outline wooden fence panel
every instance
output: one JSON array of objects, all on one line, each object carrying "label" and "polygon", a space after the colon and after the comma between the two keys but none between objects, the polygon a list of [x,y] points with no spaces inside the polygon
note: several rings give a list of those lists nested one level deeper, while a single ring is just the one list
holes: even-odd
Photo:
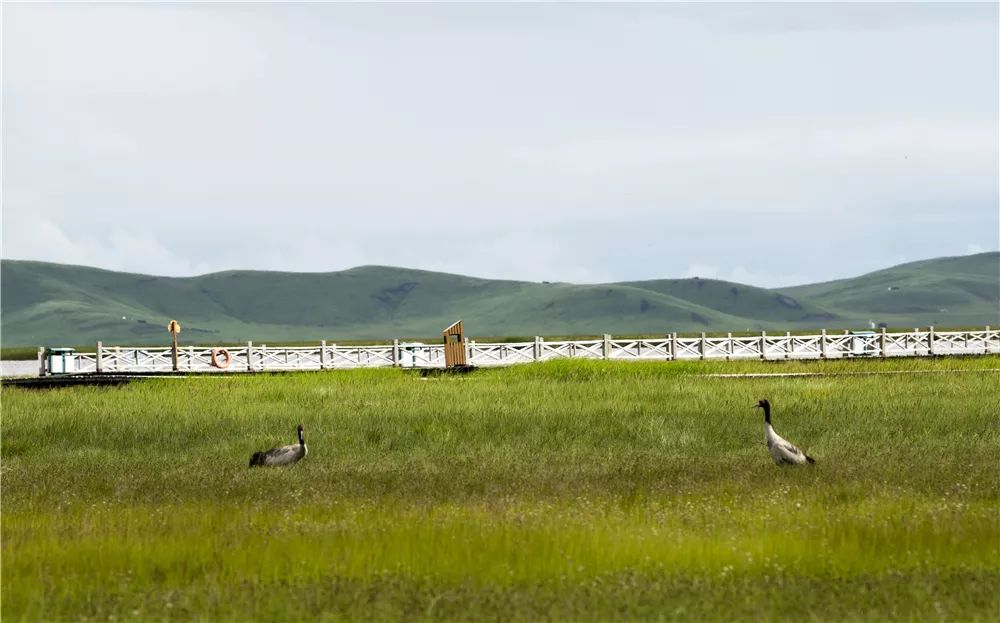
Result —
[{"label": "wooden fence panel", "polygon": [[700,348],[701,342],[700,338],[686,338],[678,337],[674,342],[674,355],[676,359],[698,359],[701,357]]},{"label": "wooden fence panel", "polygon": [[608,358],[618,360],[671,360],[670,339],[640,340],[609,340]]},{"label": "wooden fence panel", "polygon": [[471,342],[469,346],[469,364],[476,366],[499,366],[530,362],[534,361],[534,342],[526,343],[479,343]]}]

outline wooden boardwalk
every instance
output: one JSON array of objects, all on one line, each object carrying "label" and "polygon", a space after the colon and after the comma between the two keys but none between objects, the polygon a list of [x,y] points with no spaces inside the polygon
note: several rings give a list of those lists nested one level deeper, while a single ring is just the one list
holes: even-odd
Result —
[{"label": "wooden boardwalk", "polygon": [[[469,364],[478,367],[498,366],[573,358],[622,361],[830,359],[1000,354],[1000,331],[987,327],[981,330],[937,332],[932,328],[907,332],[822,332],[812,335],[772,334],[763,333],[753,336],[683,337],[672,334],[660,338],[638,339],[616,339],[606,334],[602,339],[549,341],[537,336],[533,341],[518,343],[480,343],[466,339],[464,346]],[[249,342],[244,346],[220,348],[185,346],[178,348],[177,371],[226,373],[392,367],[419,368],[441,368],[445,366],[444,345],[401,343],[397,340],[387,345],[345,346],[324,342],[306,347],[270,347]],[[99,343],[95,351],[74,353],[72,359],[58,362],[54,371],[44,350],[39,350],[38,369],[41,376],[63,372],[73,374],[124,374],[174,371],[172,347],[147,347],[105,346]]]}]

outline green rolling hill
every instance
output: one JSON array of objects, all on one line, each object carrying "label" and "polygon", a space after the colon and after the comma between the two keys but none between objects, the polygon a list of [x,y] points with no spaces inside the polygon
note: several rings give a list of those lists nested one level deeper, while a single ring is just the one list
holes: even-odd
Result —
[{"label": "green rolling hill", "polygon": [[997,325],[1000,320],[1000,254],[993,252],[966,256],[934,259],[904,264],[850,279],[786,288],[782,291],[795,297],[813,301],[840,315],[852,314],[874,318],[893,326]]},{"label": "green rolling hill", "polygon": [[159,277],[32,261],[3,260],[0,270],[0,337],[4,346],[79,345],[101,340],[108,344],[168,343],[165,326],[171,318],[182,322],[181,343],[264,342],[432,337],[461,317],[472,336],[643,334],[701,331],[796,330],[868,326],[869,320],[893,326],[939,326],[1000,325],[1000,252],[909,263],[851,279],[771,290],[711,279],[671,279],[586,285],[495,280],[400,268],[367,266],[331,273],[290,273],[259,271],[230,271],[186,278]]}]

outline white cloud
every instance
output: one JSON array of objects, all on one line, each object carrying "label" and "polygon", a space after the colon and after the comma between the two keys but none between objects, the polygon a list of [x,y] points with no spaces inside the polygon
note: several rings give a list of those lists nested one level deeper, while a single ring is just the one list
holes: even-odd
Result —
[{"label": "white cloud", "polygon": [[720,272],[717,266],[702,264],[692,264],[684,272],[682,276],[685,277],[698,277],[708,279],[719,279]]},{"label": "white cloud", "polygon": [[[15,259],[32,259],[51,262],[92,266],[115,270],[153,274],[192,275],[223,268],[205,263],[193,262],[172,252],[161,244],[153,233],[124,228],[112,225],[100,234],[71,235],[57,224],[46,218],[37,218],[23,223],[4,223],[4,229],[14,225],[18,233],[17,246],[5,243],[4,257]],[[23,249],[30,249],[31,253],[23,253]]]},{"label": "white cloud", "polygon": [[[819,9],[719,5],[214,5],[140,4],[17,4],[4,8],[3,247],[5,257],[49,259],[163,274],[238,268],[333,271],[359,264],[393,264],[495,277],[595,282],[699,274],[765,285],[848,276],[903,255],[913,259],[953,253],[976,231],[998,231],[997,9],[827,6]],[[996,249],[997,239],[984,238],[976,248]]]},{"label": "white cloud", "polygon": [[815,276],[794,270],[782,271],[752,270],[742,266],[737,266],[730,270],[721,270],[716,266],[705,264],[692,264],[681,275],[686,278],[697,277],[704,279],[713,279],[752,285],[768,288],[777,288],[814,282],[820,280]]},{"label": "white cloud", "polygon": [[64,3],[60,5],[39,3],[29,6],[13,4],[5,7],[4,48],[18,57],[5,62],[4,88],[49,95],[58,91],[101,92],[119,95],[161,95],[192,94],[233,89],[254,79],[269,62],[267,50],[255,36],[253,29],[262,24],[255,21],[248,22],[236,7],[220,12],[209,7],[176,3],[169,4],[149,3],[140,6]]},{"label": "white cloud", "polygon": [[726,280],[739,283],[750,284],[770,288],[779,288],[816,282],[822,280],[814,275],[802,272],[794,268],[782,271],[751,270],[739,265],[730,272]]},{"label": "white cloud", "polygon": [[521,151],[515,156],[527,167],[550,175],[553,180],[573,179],[586,182],[581,192],[602,194],[609,201],[624,188],[681,209],[721,206],[734,211],[797,210],[817,200],[817,185],[825,180],[837,183],[823,192],[827,197],[832,193],[854,204],[856,211],[868,210],[866,198],[902,196],[912,193],[912,185],[934,178],[935,192],[945,194],[988,193],[995,188],[1000,126],[996,120],[957,120],[947,123],[918,120],[895,120],[887,123],[841,126],[783,126],[696,130],[684,129],[668,134],[627,135],[575,140],[556,145],[539,145]]}]

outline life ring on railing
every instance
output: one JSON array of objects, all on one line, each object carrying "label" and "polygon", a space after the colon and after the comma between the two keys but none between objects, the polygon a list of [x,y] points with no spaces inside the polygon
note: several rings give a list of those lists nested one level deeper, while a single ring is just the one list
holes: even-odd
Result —
[{"label": "life ring on railing", "polygon": [[[231,360],[231,356],[227,349],[223,348],[213,348],[211,352],[211,362],[214,367],[225,370],[230,366]],[[224,362],[220,363],[219,359],[219,355],[223,355]]]}]

